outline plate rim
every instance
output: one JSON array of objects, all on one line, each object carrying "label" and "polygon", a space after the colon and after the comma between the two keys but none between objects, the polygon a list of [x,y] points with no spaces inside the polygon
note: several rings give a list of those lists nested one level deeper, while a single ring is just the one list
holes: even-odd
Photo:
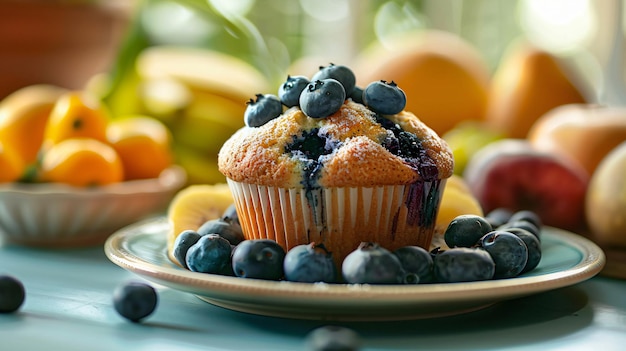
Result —
[{"label": "plate rim", "polygon": [[[107,239],[104,246],[106,256],[115,264],[131,272],[175,289],[206,297],[255,300],[263,297],[280,300],[284,303],[296,303],[305,299],[310,304],[340,303],[359,305],[365,303],[396,303],[459,302],[473,300],[497,299],[502,300],[559,288],[575,284],[591,278],[600,272],[606,263],[605,255],[601,248],[585,237],[557,228],[549,227],[549,234],[566,241],[583,255],[581,261],[567,270],[533,276],[474,282],[407,285],[333,284],[317,284],[295,282],[248,279],[187,271],[180,268],[160,266],[146,261],[123,248],[123,244],[130,238],[139,235],[147,235],[141,231],[150,226],[162,226],[165,232],[168,225],[166,218],[160,217],[150,219],[133,224],[118,230]],[[163,243],[167,240],[164,234]]]}]

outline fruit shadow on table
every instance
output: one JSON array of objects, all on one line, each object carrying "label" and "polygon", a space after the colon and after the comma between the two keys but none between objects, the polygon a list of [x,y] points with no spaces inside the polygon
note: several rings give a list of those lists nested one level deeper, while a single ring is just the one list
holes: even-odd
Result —
[{"label": "fruit shadow on table", "polygon": [[[402,344],[405,336],[407,345],[415,342],[415,338],[427,340],[431,339],[433,348],[440,347],[446,344],[446,340],[462,334],[467,344],[460,345],[457,340],[451,342],[460,347],[470,345],[474,348],[533,343],[564,336],[574,333],[592,323],[593,319],[593,310],[585,307],[589,301],[586,291],[576,286],[571,286],[526,297],[500,302],[481,310],[445,317],[412,320],[371,322],[349,322],[329,320],[312,320],[284,319],[251,315],[235,311],[230,317],[248,326],[279,334],[293,334],[302,336],[315,328],[326,325],[337,325],[351,328],[368,340],[368,346],[374,346],[378,339],[383,347],[387,339],[392,338],[398,345]],[[546,328],[544,323],[567,317],[567,323],[555,323],[554,327]],[[529,329],[530,333],[506,333],[510,329]],[[502,332],[503,338],[484,338],[487,334],[491,335]],[[421,346],[428,348],[427,343]]]}]

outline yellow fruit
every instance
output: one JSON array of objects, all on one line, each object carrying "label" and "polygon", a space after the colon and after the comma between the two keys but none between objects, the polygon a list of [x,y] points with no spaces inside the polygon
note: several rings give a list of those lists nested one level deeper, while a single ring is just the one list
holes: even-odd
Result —
[{"label": "yellow fruit", "polygon": [[160,173],[172,164],[173,156],[171,149],[171,136],[169,131],[165,125],[159,121],[153,118],[145,116],[130,116],[111,121],[107,127],[107,138],[109,143],[113,147],[120,157],[124,167],[125,180],[154,178],[158,177]]},{"label": "yellow fruit", "polygon": [[526,138],[529,131],[536,120],[552,109],[562,105],[574,103],[585,103],[584,93],[576,86],[572,75],[563,68],[561,62],[554,56],[537,48],[522,39],[512,43],[502,59],[500,65],[494,74],[489,92],[489,100],[486,116],[487,123],[497,130],[512,138]]},{"label": "yellow fruit", "polygon": [[41,160],[40,181],[64,183],[80,187],[104,185],[123,181],[124,177],[122,161],[114,149],[109,145],[94,139],[84,138],[77,138],[73,139],[67,139],[55,144],[45,151]]},{"label": "yellow fruit", "polygon": [[454,175],[448,179],[443,194],[435,226],[435,232],[442,235],[451,221],[458,216],[466,214],[472,214],[482,216],[484,215],[482,208],[477,200],[473,195],[463,178],[457,175]]},{"label": "yellow fruit", "polygon": [[492,142],[502,139],[504,135],[495,131],[488,127],[483,122],[467,121],[460,123],[452,129],[445,133],[442,137],[448,144],[452,150],[454,158],[454,173],[458,175],[462,175],[467,163],[475,153],[483,147]]},{"label": "yellow fruit", "polygon": [[626,142],[623,142],[609,153],[599,164],[590,180],[585,203],[586,219],[594,239],[599,243],[606,246],[616,246],[626,249]]},{"label": "yellow fruit", "polygon": [[109,119],[108,112],[103,104],[97,99],[89,93],[78,91],[73,91],[65,94],[59,98],[51,112],[45,131],[44,139],[45,147],[55,144],[67,139],[76,138],[91,138],[102,142],[106,142],[106,127]]},{"label": "yellow fruit", "polygon": [[4,141],[5,147],[12,148],[27,165],[35,162],[44,137],[44,131],[51,111],[58,98],[67,91],[66,90],[55,86],[42,84],[28,86],[18,90],[3,99],[0,103],[0,139]]},{"label": "yellow fruit", "polygon": [[225,176],[218,170],[217,159],[217,151],[211,154],[204,153],[192,148],[177,144],[174,149],[176,161],[177,164],[184,168],[187,174],[187,182],[189,185],[194,184],[211,184],[224,183],[226,180]]},{"label": "yellow fruit", "polygon": [[25,169],[25,165],[23,161],[16,151],[13,149],[5,146],[2,140],[0,138],[0,183],[17,181],[23,174]]},{"label": "yellow fruit", "polygon": [[362,53],[354,67],[358,86],[365,87],[371,82],[379,80],[394,81],[406,93],[407,99],[406,110],[412,112],[441,136],[461,121],[474,120],[483,120],[487,104],[490,74],[485,60],[476,49],[463,39],[451,33],[433,30],[424,30],[403,35],[383,46],[380,42]]},{"label": "yellow fruit", "polygon": [[177,261],[172,255],[173,246],[177,236],[184,230],[196,230],[208,220],[220,218],[224,212],[233,202],[232,195],[226,183],[212,185],[191,185],[179,191],[172,200],[167,211],[167,217],[169,224],[169,230],[167,240],[168,254],[174,263]]},{"label": "yellow fruit", "polygon": [[234,101],[245,101],[257,93],[269,90],[267,79],[255,68],[239,58],[214,51],[203,49],[166,46],[154,46],[143,51],[137,60],[137,69],[139,76],[143,79],[173,78],[183,83],[190,88],[219,94]]}]

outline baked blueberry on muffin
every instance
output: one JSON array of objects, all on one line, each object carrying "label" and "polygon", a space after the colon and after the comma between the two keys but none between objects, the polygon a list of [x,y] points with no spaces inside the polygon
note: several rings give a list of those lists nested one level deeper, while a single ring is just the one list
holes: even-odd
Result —
[{"label": "baked blueberry on muffin", "polygon": [[288,77],[276,95],[260,94],[249,102],[245,116],[246,126],[238,131],[223,145],[218,157],[219,169],[227,178],[246,239],[270,238],[288,250],[297,245],[314,242],[323,244],[339,263],[363,241],[376,242],[389,250],[413,244],[429,249],[445,180],[453,174],[453,156],[447,144],[413,114],[403,110],[406,100],[404,92],[392,82],[377,81],[362,89],[354,85],[354,75],[346,66],[325,66],[310,80],[302,76]]}]

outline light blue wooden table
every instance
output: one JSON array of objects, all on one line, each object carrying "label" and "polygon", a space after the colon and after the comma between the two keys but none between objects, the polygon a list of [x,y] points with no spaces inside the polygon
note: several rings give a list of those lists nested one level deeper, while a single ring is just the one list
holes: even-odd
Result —
[{"label": "light blue wooden table", "polygon": [[[141,324],[133,324],[122,319],[112,307],[112,293],[116,286],[130,279],[142,279],[110,262],[100,247],[68,250],[44,250],[5,245],[0,247],[0,274],[8,273],[17,277],[24,283],[27,294],[26,301],[16,314],[0,315],[0,350],[92,351],[103,350],[167,350],[171,351],[194,350],[304,350],[304,338],[310,330],[326,323],[257,316],[228,310],[208,304],[189,294],[157,285],[160,300],[156,311]],[[626,350],[626,281],[598,276],[576,285],[497,304],[477,312],[435,319],[395,322],[334,323],[353,328],[363,338],[364,350]]]}]

